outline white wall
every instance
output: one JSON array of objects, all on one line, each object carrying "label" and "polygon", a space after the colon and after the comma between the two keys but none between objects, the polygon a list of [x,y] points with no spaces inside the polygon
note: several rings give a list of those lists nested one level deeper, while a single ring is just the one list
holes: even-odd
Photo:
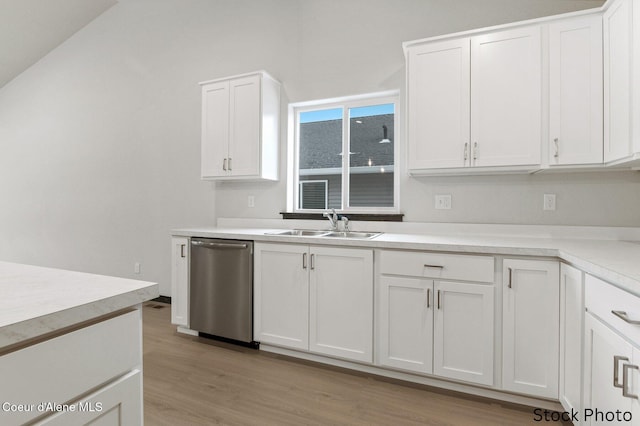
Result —
[{"label": "white wall", "polygon": [[[277,74],[282,80],[289,99],[293,102],[342,96],[405,87],[404,62],[401,42],[599,6],[601,1],[543,0],[397,0],[326,0],[301,2],[299,17],[300,30],[298,64],[296,71]],[[405,172],[401,176],[401,210],[406,221],[425,222],[503,223],[573,225],[640,226],[640,172],[620,172],[538,175],[485,176],[420,178],[408,177]],[[216,194],[218,217],[262,217],[277,218],[286,207],[286,174],[283,166],[280,183],[218,183]],[[453,209],[449,211],[434,210],[434,194],[452,194]],[[542,210],[543,193],[557,194],[557,211],[551,212]],[[255,208],[247,208],[247,195],[256,196]],[[284,165],[286,145],[283,141],[281,158]],[[403,155],[400,161],[404,166],[405,160]]]},{"label": "white wall", "polygon": [[[122,0],[0,91],[0,259],[159,281],[162,294],[169,295],[170,259],[169,234],[170,228],[214,224],[217,216],[263,217],[276,218],[285,206],[285,182],[213,184],[199,180],[200,99],[198,81],[261,69],[267,70],[283,82],[284,100],[299,101],[403,87],[404,65],[401,41],[595,6],[601,2],[562,0]],[[638,173],[606,174],[598,175],[563,175],[498,178],[402,178],[403,210],[408,221],[559,223],[639,226]],[[452,192],[454,209],[445,216],[432,209],[432,193]],[[558,193],[558,212],[544,216],[540,209],[542,192]],[[256,209],[245,207],[248,194],[256,195]],[[133,275],[133,263],[142,262],[142,275]]]},{"label": "white wall", "polygon": [[[279,71],[289,67],[291,12],[282,13],[282,1],[123,0],[3,88],[0,94],[0,259],[156,281],[161,285],[161,294],[170,295],[170,228],[215,224],[214,183],[200,181],[200,81],[219,76],[263,68]],[[134,262],[142,263],[142,274],[134,275]],[[280,49],[279,55],[273,55],[275,45]]]}]

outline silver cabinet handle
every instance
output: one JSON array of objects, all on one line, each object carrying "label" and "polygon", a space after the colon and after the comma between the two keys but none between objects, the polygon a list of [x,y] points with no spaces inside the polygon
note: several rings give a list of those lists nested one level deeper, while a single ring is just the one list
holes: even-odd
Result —
[{"label": "silver cabinet handle", "polygon": [[474,143],[473,154],[473,159],[475,160],[477,159],[478,143],[476,142]]},{"label": "silver cabinet handle", "polygon": [[303,269],[307,269],[307,253],[303,253]]},{"label": "silver cabinet handle", "polygon": [[613,361],[613,386],[617,388],[623,388],[624,384],[623,383],[619,383],[618,364],[621,361],[626,361],[630,360],[626,357],[622,356],[614,356]]},{"label": "silver cabinet handle", "polygon": [[184,250],[186,245],[185,244],[181,244],[180,249],[180,253],[182,258],[186,257],[185,254]]},{"label": "silver cabinet handle", "polygon": [[227,171],[227,158],[224,158],[223,161],[223,171]]},{"label": "silver cabinet handle", "polygon": [[228,158],[228,170],[231,171],[232,171],[232,159],[230,158]]},{"label": "silver cabinet handle", "polygon": [[441,292],[439,289],[437,292],[437,309],[441,309]]},{"label": "silver cabinet handle", "polygon": [[467,141],[464,146],[464,160],[465,164],[468,159],[468,147],[469,143]]},{"label": "silver cabinet handle", "polygon": [[511,289],[512,287],[512,268],[508,267],[508,283],[507,287]]},{"label": "silver cabinet handle", "polygon": [[627,312],[623,311],[612,310],[611,313],[620,318],[626,322],[633,325],[640,325],[640,320],[633,320],[629,318]]},{"label": "silver cabinet handle", "polygon": [[558,158],[559,156],[559,140],[558,138],[554,138],[555,150],[554,158]]},{"label": "silver cabinet handle", "polygon": [[315,254],[311,254],[310,257],[310,269],[313,270],[315,269]]},{"label": "silver cabinet handle", "polygon": [[426,269],[427,268],[444,269],[444,266],[440,265],[425,264],[423,265]]},{"label": "silver cabinet handle", "polygon": [[635,399],[639,399],[638,395],[630,393],[628,389],[629,382],[628,377],[630,369],[640,370],[638,366],[630,364],[623,364],[623,377],[622,392],[623,396],[628,398]]},{"label": "silver cabinet handle", "polygon": [[430,308],[430,298],[431,294],[430,294],[431,292],[429,287],[427,290],[427,308]]}]

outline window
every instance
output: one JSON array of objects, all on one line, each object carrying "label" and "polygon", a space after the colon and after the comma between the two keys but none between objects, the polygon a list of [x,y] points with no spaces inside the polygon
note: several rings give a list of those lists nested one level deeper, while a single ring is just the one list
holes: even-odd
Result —
[{"label": "window", "polygon": [[290,104],[290,116],[294,123],[292,141],[293,165],[290,169],[290,206],[295,211],[303,211],[332,209],[367,213],[386,212],[397,212],[398,186],[398,176],[395,164],[397,146],[395,142],[395,132],[397,120],[397,91],[322,101]]}]

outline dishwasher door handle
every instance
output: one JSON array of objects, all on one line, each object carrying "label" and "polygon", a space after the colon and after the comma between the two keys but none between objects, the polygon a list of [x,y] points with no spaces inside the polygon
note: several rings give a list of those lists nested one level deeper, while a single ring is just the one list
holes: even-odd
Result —
[{"label": "dishwasher door handle", "polygon": [[214,243],[199,241],[191,241],[191,245],[197,246],[215,249],[213,248],[234,249],[246,249],[249,245],[241,243],[240,244],[228,243]]}]

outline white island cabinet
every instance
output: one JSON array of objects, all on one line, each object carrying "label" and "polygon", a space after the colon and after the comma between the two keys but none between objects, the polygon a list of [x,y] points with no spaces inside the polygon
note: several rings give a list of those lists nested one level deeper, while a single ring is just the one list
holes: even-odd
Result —
[{"label": "white island cabinet", "polygon": [[140,303],[158,296],[158,285],[152,283],[0,262],[0,287],[3,297],[0,303],[0,375],[2,382],[0,389],[0,424],[9,426],[26,424],[66,425],[85,424],[138,425],[143,423],[142,374],[142,314]]},{"label": "white island cabinet", "polygon": [[373,250],[363,249],[285,244],[255,243],[254,308],[254,339],[263,343],[308,351],[315,353],[364,362],[373,362]]}]

